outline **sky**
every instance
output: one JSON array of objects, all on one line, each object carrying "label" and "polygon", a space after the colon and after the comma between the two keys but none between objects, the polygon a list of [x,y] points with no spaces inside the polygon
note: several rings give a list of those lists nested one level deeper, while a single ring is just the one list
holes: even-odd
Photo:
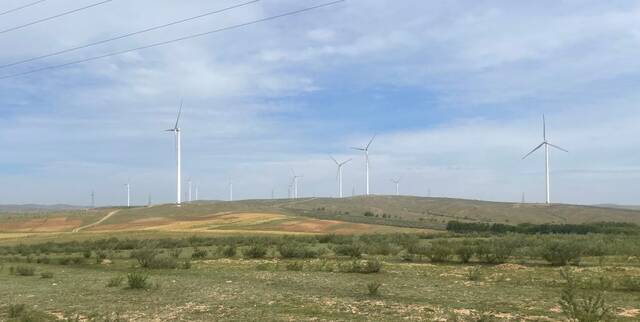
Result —
[{"label": "sky", "polygon": [[[629,1],[493,1],[349,0],[329,7],[201,37],[70,66],[17,77],[6,76],[214,30],[325,3],[320,0],[262,0],[229,11],[93,47],[19,65],[0,68],[0,204],[32,203],[89,205],[92,190],[98,206],[126,204],[126,183],[130,181],[133,204],[175,202],[175,151],[173,134],[164,131],[173,126],[181,99],[185,102],[181,121],[184,191],[190,178],[201,199],[227,199],[229,182],[233,182],[235,199],[286,198],[293,170],[300,178],[300,197],[337,196],[336,167],[329,155],[341,160],[354,159],[344,167],[345,195],[364,193],[364,155],[349,148],[363,146],[376,134],[370,153],[372,194],[394,194],[393,177],[401,177],[400,193],[409,195],[519,202],[524,194],[527,202],[544,202],[544,153],[540,150],[523,161],[522,157],[542,141],[542,114],[546,115],[548,140],[570,152],[551,150],[551,199],[558,203],[597,204],[601,203],[640,204],[640,89],[640,3]],[[250,0],[191,1],[115,0],[76,13],[9,32],[1,31],[100,1],[94,0],[50,1],[0,16],[0,66],[243,3]],[[0,13],[30,2],[26,0],[4,0],[0,6]]]}]

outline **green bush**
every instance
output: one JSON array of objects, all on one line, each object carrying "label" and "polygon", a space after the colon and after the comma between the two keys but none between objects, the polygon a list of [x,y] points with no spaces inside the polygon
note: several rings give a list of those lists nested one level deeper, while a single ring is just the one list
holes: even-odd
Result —
[{"label": "green bush", "polygon": [[301,262],[290,262],[286,264],[286,270],[289,271],[302,271],[304,266],[305,265]]},{"label": "green bush", "polygon": [[282,258],[314,258],[318,257],[318,252],[310,247],[305,247],[304,245],[291,243],[286,243],[278,246],[278,250]]},{"label": "green bush", "polygon": [[472,266],[474,267],[470,267],[467,272],[467,279],[470,281],[480,281],[482,278],[482,270],[480,266]]},{"label": "green bush", "polygon": [[[183,250],[182,248],[172,248],[169,253],[171,257],[173,257],[177,259],[181,257],[180,256]],[[206,254],[205,255],[206,257]]]},{"label": "green bush", "polygon": [[334,252],[338,255],[344,256],[348,256],[352,258],[361,258],[363,250],[361,245],[360,247],[360,245],[356,243],[351,243],[353,244],[338,245],[334,248]]},{"label": "green bush", "polygon": [[223,248],[222,253],[223,256],[227,258],[231,258],[236,256],[237,250],[235,246],[234,245],[230,245]]},{"label": "green bush", "polygon": [[208,251],[204,249],[201,249],[195,248],[191,256],[194,259],[201,259],[206,258],[207,254],[208,256]]},{"label": "green bush", "polygon": [[147,263],[147,264],[146,268],[155,269],[173,269],[177,268],[179,264],[178,263],[177,259],[170,257],[158,256],[153,258]]},{"label": "green bush", "polygon": [[149,287],[150,286],[148,280],[149,276],[146,274],[138,272],[132,272],[127,275],[127,280],[128,288],[131,289],[145,289]]},{"label": "green bush", "polygon": [[8,311],[7,313],[9,318],[18,318],[20,317],[27,312],[27,307],[23,304],[13,304],[8,307]]},{"label": "green bush", "polygon": [[158,254],[157,250],[152,248],[145,248],[141,249],[135,250],[131,252],[130,257],[136,260],[137,260],[141,267],[145,268],[149,267],[150,262],[154,260]]},{"label": "green bush", "polygon": [[45,264],[50,264],[51,261],[49,257],[40,257],[36,259],[36,263]]},{"label": "green bush", "polygon": [[381,283],[377,282],[369,282],[367,285],[368,292],[369,296],[378,296],[379,294],[379,290],[382,285]]},{"label": "green bush", "polygon": [[85,250],[83,253],[83,255],[85,259],[89,259],[92,255],[92,254],[91,250]]},{"label": "green bush", "polygon": [[636,276],[625,276],[621,279],[620,284],[620,288],[623,290],[627,291],[640,292],[640,277]]},{"label": "green bush", "polygon": [[452,254],[451,246],[447,243],[443,242],[434,242],[431,246],[427,248],[426,256],[431,260],[429,261],[438,263],[445,262],[449,259]]},{"label": "green bush", "polygon": [[474,246],[468,245],[461,245],[455,249],[455,253],[458,257],[462,263],[468,263],[474,255],[476,251]]},{"label": "green bush", "polygon": [[35,269],[34,267],[26,266],[17,266],[14,271],[15,275],[20,276],[31,276],[35,275]]},{"label": "green bush", "polygon": [[361,273],[365,274],[376,273],[380,272],[382,265],[380,261],[374,259],[372,260],[354,260],[351,262],[340,266],[340,271],[347,273]]},{"label": "green bush", "polygon": [[543,244],[541,250],[541,257],[550,263],[555,266],[564,266],[570,263],[575,264],[579,262],[584,248],[577,242],[573,241],[551,240]]},{"label": "green bush", "polygon": [[124,281],[124,277],[120,276],[115,276],[117,277],[110,278],[107,283],[106,286],[109,287],[119,287],[122,283]]},{"label": "green bush", "polygon": [[7,311],[7,315],[10,321],[29,322],[35,322],[56,321],[57,319],[53,316],[45,312],[27,308],[24,304],[14,304],[9,306]]},{"label": "green bush", "polygon": [[243,253],[245,258],[249,258],[254,259],[263,258],[266,256],[267,252],[267,248],[261,245],[253,245],[246,249]]},{"label": "green bush", "polygon": [[489,240],[479,242],[478,246],[476,248],[476,254],[482,262],[490,264],[500,264],[506,262],[516,248],[515,244],[512,240],[505,238],[494,238]]},{"label": "green bush", "polygon": [[561,298],[559,303],[563,313],[572,321],[588,322],[608,321],[611,317],[611,307],[607,306],[604,297],[604,292],[600,291],[594,294],[579,296],[577,281],[570,268],[565,268],[560,272],[567,285],[563,288]]},{"label": "green bush", "polygon": [[48,279],[53,278],[54,274],[50,272],[42,272],[41,274],[41,278],[46,279]]},{"label": "green bush", "polygon": [[107,259],[108,256],[106,252],[99,250],[100,251],[96,251],[96,263],[100,264],[101,263],[106,259]]}]

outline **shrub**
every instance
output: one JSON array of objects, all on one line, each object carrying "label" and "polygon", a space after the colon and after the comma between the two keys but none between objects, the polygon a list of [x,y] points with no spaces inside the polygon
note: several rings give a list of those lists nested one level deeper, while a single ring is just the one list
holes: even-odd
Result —
[{"label": "shrub", "polygon": [[191,256],[194,259],[202,259],[204,258],[208,255],[208,251],[204,249],[201,249],[195,248]]},{"label": "shrub", "polygon": [[[171,257],[173,257],[177,259],[179,258],[183,250],[182,248],[172,248],[169,253]],[[205,255],[206,257],[206,254]]]},{"label": "shrub", "polygon": [[446,262],[450,257],[452,253],[451,247],[445,242],[432,243],[431,247],[427,248],[427,252],[426,254],[428,258],[429,258],[431,262]]},{"label": "shrub", "polygon": [[541,257],[550,263],[555,266],[563,266],[572,263],[578,263],[582,254],[583,249],[581,245],[576,242],[571,241],[551,240],[543,244],[541,251]]},{"label": "shrub", "polygon": [[85,250],[83,253],[84,258],[88,259],[90,258],[92,254],[91,250]]},{"label": "shrub", "polygon": [[131,289],[145,289],[149,287],[148,277],[150,277],[148,275],[143,273],[137,272],[132,272],[127,275],[127,280],[128,288]]},{"label": "shrub", "polygon": [[39,257],[38,259],[37,257],[36,263],[45,264],[50,264],[51,261],[49,257]]},{"label": "shrub", "polygon": [[565,279],[566,284],[562,292],[561,298],[559,302],[561,308],[564,314],[571,320],[583,322],[591,322],[604,321],[609,319],[611,315],[611,308],[605,304],[604,292],[600,291],[593,295],[579,297],[577,282],[570,269],[571,268],[564,268],[561,272],[561,276]]},{"label": "shrub", "polygon": [[85,259],[82,257],[74,257],[70,259],[71,263],[75,265],[81,265],[85,263]]},{"label": "shrub", "polygon": [[640,292],[640,277],[634,276],[625,276],[621,279],[620,283],[620,286],[622,290],[629,291]]},{"label": "shrub", "polygon": [[235,246],[233,245],[229,246],[227,246],[223,248],[222,253],[223,256],[227,258],[231,258],[235,256],[236,256],[237,250]]},{"label": "shrub", "polygon": [[18,318],[25,314],[27,310],[26,306],[23,304],[14,304],[9,306],[8,311],[8,317],[11,318]]},{"label": "shrub", "polygon": [[480,281],[482,278],[482,271],[480,266],[473,266],[475,267],[470,267],[467,272],[467,279],[470,281]]},{"label": "shrub", "polygon": [[120,276],[115,276],[117,277],[110,278],[107,283],[106,286],[109,287],[119,287],[122,283],[124,281],[124,277]]},{"label": "shrub", "polygon": [[289,243],[285,243],[278,246],[278,250],[282,258],[314,258],[318,257],[318,252],[315,250],[305,246],[298,244]]},{"label": "shrub", "polygon": [[70,263],[71,259],[67,257],[65,257],[58,259],[59,266],[60,265],[68,265]]},{"label": "shrub", "polygon": [[362,274],[376,273],[380,271],[382,267],[382,263],[380,261],[373,259],[375,260],[367,260],[359,261],[355,260],[345,265],[341,265],[341,271],[347,273],[364,273]]},{"label": "shrub", "polygon": [[371,296],[378,296],[379,294],[379,290],[382,285],[381,283],[377,282],[371,282],[367,284],[368,294]]},{"label": "shrub", "polygon": [[511,255],[515,249],[515,245],[513,241],[509,239],[503,238],[499,239],[495,238],[490,240],[480,242],[476,249],[476,253],[480,260],[486,263],[493,264],[498,264],[506,262]]},{"label": "shrub", "polygon": [[150,248],[142,248],[144,249],[140,249],[132,251],[130,257],[137,260],[140,265],[140,266],[145,268],[149,267],[150,262],[154,260],[158,253],[157,250]]},{"label": "shrub", "polygon": [[35,268],[28,266],[17,266],[14,271],[16,276],[31,276],[35,275]]},{"label": "shrub", "polygon": [[302,262],[290,262],[286,264],[286,270],[289,271],[302,271],[304,266]]},{"label": "shrub", "polygon": [[53,278],[54,274],[50,272],[42,272],[41,274],[41,278],[46,279],[48,279]]},{"label": "shrub", "polygon": [[155,257],[150,260],[147,264],[146,268],[155,269],[174,269],[178,267],[178,262],[175,258],[171,257],[162,257],[158,256],[160,257]]},{"label": "shrub", "polygon": [[341,245],[335,246],[334,251],[337,255],[348,256],[352,258],[360,258],[362,255],[362,248],[359,244],[353,243],[351,244]]},{"label": "shrub", "polygon": [[246,258],[250,258],[254,259],[261,258],[265,257],[267,253],[267,248],[261,245],[253,245],[246,249],[243,254]]},{"label": "shrub", "polygon": [[106,252],[99,250],[100,251],[96,251],[96,263],[102,263],[108,257]]},{"label": "shrub", "polygon": [[457,248],[456,248],[455,252],[458,257],[462,263],[468,263],[471,259],[475,253],[475,247],[474,247],[470,245],[462,245]]}]

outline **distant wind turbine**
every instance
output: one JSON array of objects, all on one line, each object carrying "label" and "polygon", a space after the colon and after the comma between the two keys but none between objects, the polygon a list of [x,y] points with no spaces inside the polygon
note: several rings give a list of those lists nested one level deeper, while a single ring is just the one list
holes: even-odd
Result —
[{"label": "distant wind turbine", "polygon": [[229,201],[233,201],[234,200],[233,197],[233,182],[230,182],[229,185]]},{"label": "distant wind turbine", "polygon": [[176,198],[177,198],[176,203],[179,207],[181,204],[181,137],[180,135],[181,131],[179,127],[179,122],[183,105],[182,100],[181,102],[177,117],[176,122],[173,128],[165,131],[174,132],[175,136],[176,155],[177,167]]},{"label": "distant wind turbine", "polygon": [[545,171],[546,193],[546,204],[551,204],[550,197],[550,186],[549,163],[549,147],[555,148],[564,152],[569,152],[561,147],[555,145],[548,142],[546,134],[546,122],[544,114],[543,117],[543,142],[522,158],[524,159],[542,147],[544,147],[545,155]]},{"label": "distant wind turbine", "polygon": [[192,181],[190,177],[188,180],[188,202],[192,202]]},{"label": "distant wind turbine", "polygon": [[130,207],[130,184],[128,181],[125,185],[127,190],[127,207]]},{"label": "distant wind turbine", "polygon": [[198,201],[199,199],[199,185],[196,185],[195,188],[195,200]]},{"label": "distant wind turbine", "polygon": [[294,199],[298,199],[298,185],[299,179],[303,177],[303,176],[296,175],[295,171],[293,170],[292,169],[293,177],[293,197]]},{"label": "distant wind turbine", "polygon": [[330,157],[338,167],[337,178],[338,176],[339,188],[339,198],[343,198],[343,166],[352,160],[353,159],[349,159],[347,160],[342,162],[338,162],[336,159],[331,156]]},{"label": "distant wind turbine", "polygon": [[401,178],[392,178],[391,181],[395,184],[396,190],[396,196],[399,196],[399,184],[401,180]]},{"label": "distant wind turbine", "polygon": [[363,151],[365,155],[366,171],[366,195],[370,195],[370,191],[369,164],[369,148],[371,145],[376,136],[375,134],[366,146],[362,148],[352,147],[352,149],[360,151]]}]

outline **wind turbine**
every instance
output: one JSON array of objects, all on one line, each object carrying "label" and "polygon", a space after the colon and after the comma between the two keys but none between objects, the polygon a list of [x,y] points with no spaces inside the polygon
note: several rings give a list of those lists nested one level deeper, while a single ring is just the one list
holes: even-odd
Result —
[{"label": "wind turbine", "polygon": [[399,184],[401,180],[401,178],[392,178],[391,181],[395,184],[396,188],[396,196],[399,196]]},{"label": "wind turbine", "polygon": [[366,195],[370,195],[369,174],[369,148],[376,136],[377,135],[374,135],[367,145],[363,148],[352,147],[352,149],[360,151],[363,151],[365,155],[366,171]]},{"label": "wind turbine", "polygon": [[233,201],[234,200],[233,197],[233,182],[230,182],[229,185],[229,201]]},{"label": "wind turbine", "polygon": [[196,185],[195,188],[195,200],[198,201],[199,199],[199,185]]},{"label": "wind turbine", "polygon": [[569,152],[561,147],[555,145],[548,142],[546,134],[546,122],[544,114],[543,117],[543,142],[522,158],[524,159],[542,147],[544,147],[545,155],[545,171],[546,193],[546,204],[550,204],[550,185],[549,164],[549,147],[555,148],[564,152]]},{"label": "wind turbine", "polygon": [[337,173],[339,184],[339,198],[343,198],[343,166],[349,162],[353,160],[352,159],[348,159],[348,160],[342,162],[338,162],[336,159],[331,156],[330,157],[338,167],[338,171]]},{"label": "wind turbine", "polygon": [[190,177],[189,176],[188,183],[188,202],[191,202],[192,200],[192,181]]},{"label": "wind turbine", "polygon": [[179,207],[181,204],[181,141],[179,123],[181,112],[183,106],[183,102],[181,101],[180,107],[174,127],[165,131],[170,132],[174,132],[175,136],[176,155],[177,167],[176,197],[177,197],[176,203]]},{"label": "wind turbine", "polygon": [[128,181],[125,185],[127,190],[127,207],[130,207],[130,184]]},{"label": "wind turbine", "polygon": [[293,170],[292,169],[293,177],[293,197],[294,199],[298,199],[298,179],[304,177],[302,176],[296,175],[295,171]]}]

